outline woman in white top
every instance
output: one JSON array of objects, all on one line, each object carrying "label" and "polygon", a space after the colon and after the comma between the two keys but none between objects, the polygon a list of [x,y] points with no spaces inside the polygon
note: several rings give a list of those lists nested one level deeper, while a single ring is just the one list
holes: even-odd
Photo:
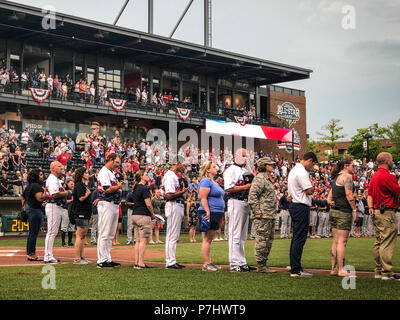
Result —
[{"label": "woman in white top", "polygon": [[94,83],[92,82],[90,86],[90,90],[89,88],[90,94],[90,104],[94,104],[95,95],[95,91],[96,91]]},{"label": "woman in white top", "polygon": [[53,90],[53,80],[52,75],[48,75],[50,76],[47,78],[48,89],[52,92]]}]

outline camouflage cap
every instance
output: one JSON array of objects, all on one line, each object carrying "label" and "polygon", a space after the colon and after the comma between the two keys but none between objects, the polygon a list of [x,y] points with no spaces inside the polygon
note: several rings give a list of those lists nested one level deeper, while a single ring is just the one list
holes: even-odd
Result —
[{"label": "camouflage cap", "polygon": [[260,167],[266,165],[275,165],[275,162],[269,157],[262,157],[264,158],[260,158],[257,162],[257,167]]}]

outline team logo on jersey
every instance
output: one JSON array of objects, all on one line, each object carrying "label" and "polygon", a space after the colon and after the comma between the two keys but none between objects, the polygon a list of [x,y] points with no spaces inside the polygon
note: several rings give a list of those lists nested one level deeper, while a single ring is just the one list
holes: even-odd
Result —
[{"label": "team logo on jersey", "polygon": [[278,105],[278,107],[277,116],[281,119],[285,121],[289,126],[289,127],[296,123],[300,118],[300,113],[299,109],[295,107],[292,103],[288,102],[286,102],[281,105]]},{"label": "team logo on jersey", "polygon": [[113,109],[117,112],[118,112],[122,111],[125,107],[127,103],[127,101],[126,100],[114,99],[110,98],[109,100]]},{"label": "team logo on jersey", "polygon": [[178,114],[180,118],[184,121],[188,119],[191,113],[191,110],[186,108],[177,108]]},{"label": "team logo on jersey", "polygon": [[41,103],[46,100],[49,96],[50,94],[50,90],[39,89],[31,88],[29,89],[33,98],[36,102]]}]

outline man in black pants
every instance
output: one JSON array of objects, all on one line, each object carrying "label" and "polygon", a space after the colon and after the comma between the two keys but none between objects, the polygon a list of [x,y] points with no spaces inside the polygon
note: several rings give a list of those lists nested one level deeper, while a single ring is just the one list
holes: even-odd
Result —
[{"label": "man in black pants", "polygon": [[301,265],[301,259],[304,245],[306,241],[309,227],[310,210],[311,202],[311,195],[313,194],[314,190],[309,177],[309,173],[318,162],[316,155],[310,151],[304,155],[300,163],[297,163],[294,168],[290,172],[288,178],[288,192],[292,199],[292,202],[289,206],[289,212],[292,220],[293,234],[290,250],[291,277],[309,277],[313,274],[304,270]]}]

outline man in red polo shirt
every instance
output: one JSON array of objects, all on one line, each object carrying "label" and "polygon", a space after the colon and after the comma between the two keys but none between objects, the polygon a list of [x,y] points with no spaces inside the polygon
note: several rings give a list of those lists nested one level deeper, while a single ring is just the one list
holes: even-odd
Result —
[{"label": "man in red polo shirt", "polygon": [[392,269],[392,264],[391,260],[393,255],[398,231],[396,213],[399,206],[400,186],[394,175],[390,174],[390,171],[393,167],[392,154],[385,152],[381,152],[377,157],[378,169],[372,178],[368,190],[368,201],[369,211],[376,229],[376,240],[374,246],[374,258],[376,266],[375,271],[375,278],[380,278],[383,280],[400,280],[400,276],[393,274]]},{"label": "man in red polo shirt", "polygon": [[65,171],[67,167],[67,162],[69,159],[69,155],[67,154],[65,148],[62,153],[62,154],[59,155],[57,159],[58,159],[58,160],[63,166]]}]

